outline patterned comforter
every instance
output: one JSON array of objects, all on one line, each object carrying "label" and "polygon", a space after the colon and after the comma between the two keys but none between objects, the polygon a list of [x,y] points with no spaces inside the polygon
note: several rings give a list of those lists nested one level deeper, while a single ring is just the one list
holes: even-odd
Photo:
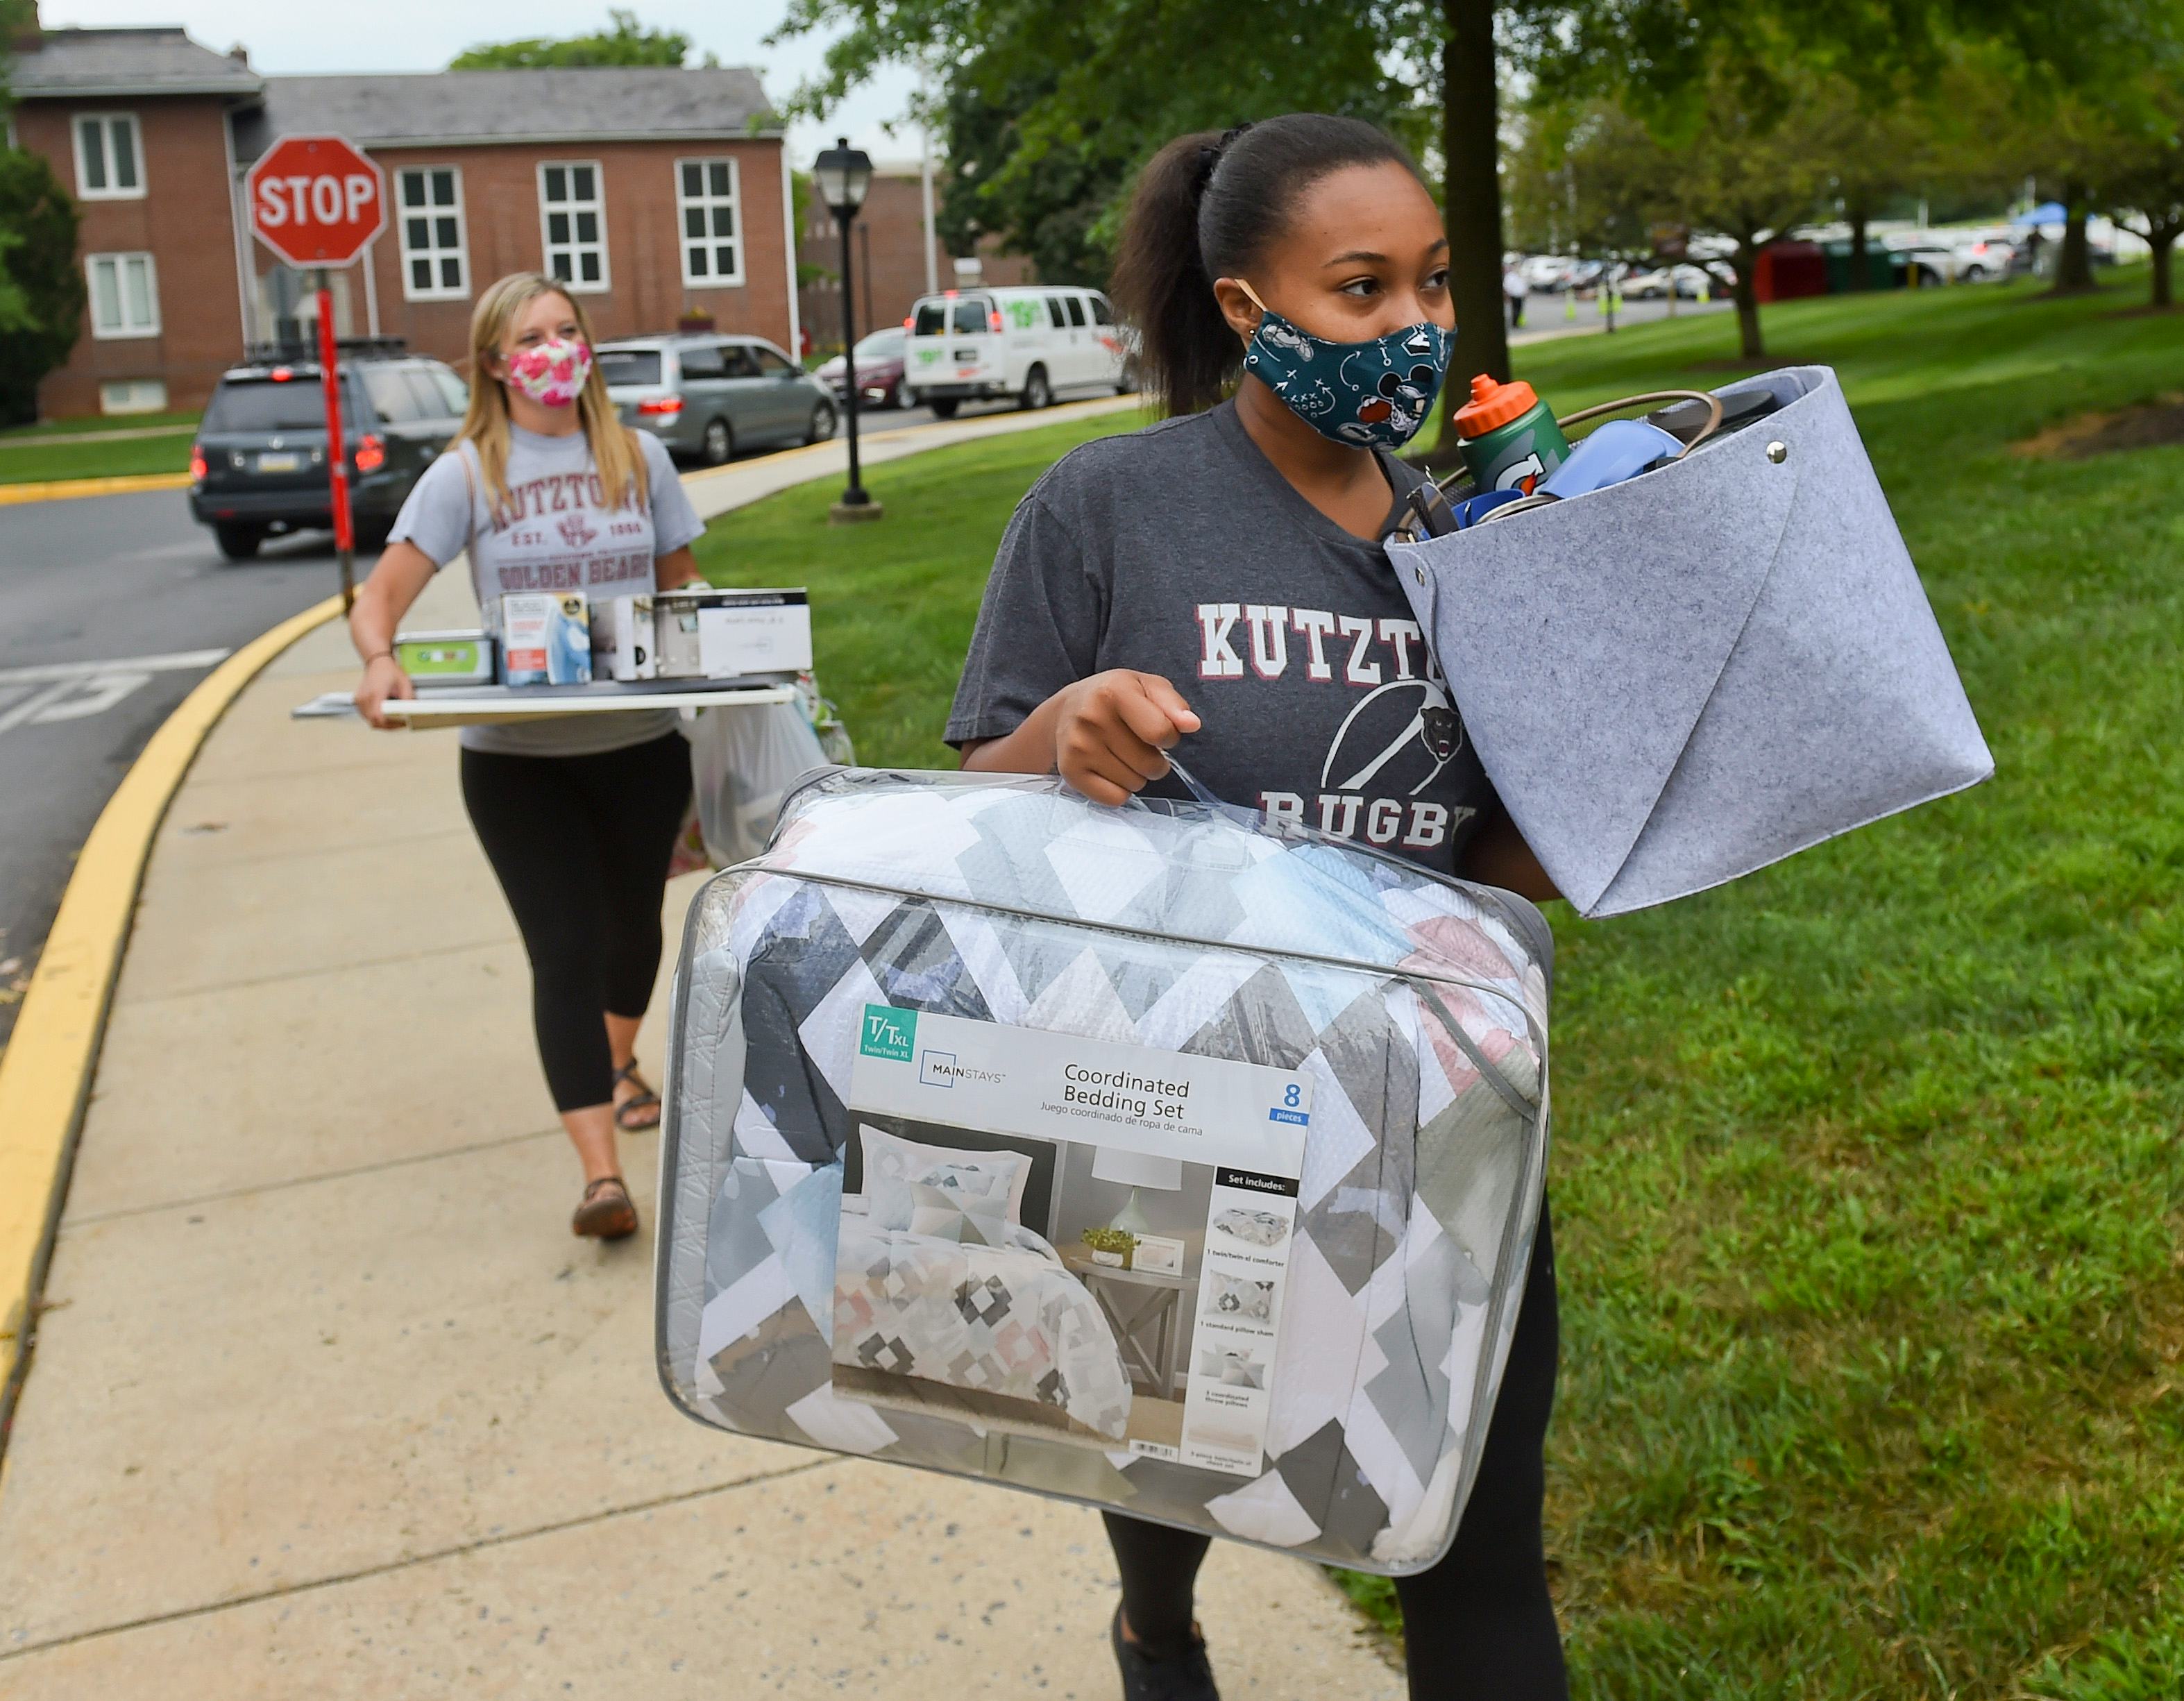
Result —
[{"label": "patterned comforter", "polygon": [[985,1395],[1013,1397],[1056,1409],[1100,1436],[1122,1441],[1130,1410],[1131,1390],[1110,1329],[1089,1292],[1036,1232],[1011,1225],[1018,1244],[1004,1247],[961,1244],[934,1236],[883,1229],[852,1214],[842,1219],[834,1301],[833,1358],[837,1365],[913,1377]]},{"label": "patterned comforter", "polygon": [[[794,794],[765,856],[714,878],[694,904],[679,968],[662,1157],[659,1344],[662,1380],[685,1410],[729,1430],[1005,1482],[1342,1564],[1403,1574],[1445,1553],[1469,1489],[1514,1325],[1540,1201],[1547,1129],[1546,927],[1521,901],[1309,834],[1277,834],[1201,805],[1106,811],[1047,778],[840,771]],[[890,1401],[856,1365],[1039,1403],[1099,1438],[1120,1437],[1130,1397],[1112,1340],[1079,1286],[1038,1246],[922,1246],[842,1212],[853,1066],[867,1004],[1298,1070],[1313,1077],[1314,1104],[1284,1269],[1261,1474],[1250,1479],[976,1416],[979,1401]],[[1247,1211],[1217,1228],[1207,1251],[1263,1245]]]}]

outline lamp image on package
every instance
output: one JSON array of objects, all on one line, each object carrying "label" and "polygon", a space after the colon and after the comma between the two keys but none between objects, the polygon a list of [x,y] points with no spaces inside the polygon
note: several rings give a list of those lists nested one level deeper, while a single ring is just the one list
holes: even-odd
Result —
[{"label": "lamp image on package", "polygon": [[[725,1430],[982,1479],[1385,1574],[1423,1570],[1446,1551],[1470,1488],[1514,1325],[1540,1204],[1547,1129],[1546,928],[1529,904],[1363,849],[1204,803],[1095,806],[1053,778],[829,769],[792,789],[765,854],[715,878],[692,905],[675,982],[663,1149],[655,1345],[665,1388],[688,1415]],[[1099,1252],[1123,1240],[1156,1250],[1139,1268]]]}]

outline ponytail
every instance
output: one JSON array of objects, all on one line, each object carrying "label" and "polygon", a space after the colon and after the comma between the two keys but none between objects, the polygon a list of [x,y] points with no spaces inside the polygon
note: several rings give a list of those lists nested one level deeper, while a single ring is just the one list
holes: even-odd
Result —
[{"label": "ponytail", "polygon": [[1164,414],[1199,412],[1219,400],[1241,366],[1242,349],[1218,306],[1200,250],[1198,227],[1201,203],[1223,138],[1220,132],[1206,131],[1178,137],[1163,147],[1144,170],[1132,199],[1112,274],[1113,290],[1124,316],[1139,332],[1140,371]]},{"label": "ponytail", "polygon": [[1130,204],[1112,276],[1115,298],[1139,336],[1139,365],[1163,412],[1172,415],[1200,411],[1222,400],[1240,371],[1244,349],[1212,294],[1213,280],[1248,271],[1284,229],[1296,198],[1320,177],[1351,166],[1396,163],[1417,175],[1417,167],[1395,138],[1362,120],[1293,113],[1226,131],[1189,134],[1166,144],[1143,170]]}]

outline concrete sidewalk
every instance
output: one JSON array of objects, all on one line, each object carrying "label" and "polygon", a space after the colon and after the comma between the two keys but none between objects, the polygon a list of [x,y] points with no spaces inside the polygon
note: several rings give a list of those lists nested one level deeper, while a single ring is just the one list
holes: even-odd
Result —
[{"label": "concrete sidewalk", "polygon": [[[246,691],[209,739],[159,832],[114,1004],[0,1492],[0,1692],[14,1701],[96,1696],[174,1698],[826,1695],[1110,1698],[1117,1689],[1104,1640],[1117,1592],[1096,1517],[1046,1500],[701,1430],[669,1408],[651,1363],[649,1258],[656,1137],[625,1141],[647,1233],[617,1247],[574,1241],[566,1225],[579,1180],[532,1052],[522,952],[460,806],[452,737],[289,720],[292,705],[354,679],[344,631],[332,626],[302,641]],[[1394,1698],[1402,1682],[1320,1575],[1292,1559],[1217,1543],[1204,1577],[1201,1610],[1228,1696]],[[780,458],[692,480],[708,512],[786,479]],[[420,622],[461,617],[458,580],[443,574]],[[671,925],[699,882],[671,891]],[[657,1079],[658,1020],[643,1050]]]}]

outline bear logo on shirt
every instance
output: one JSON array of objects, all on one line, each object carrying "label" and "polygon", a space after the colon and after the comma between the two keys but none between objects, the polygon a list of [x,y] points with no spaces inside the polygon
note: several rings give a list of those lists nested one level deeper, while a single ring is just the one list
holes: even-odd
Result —
[{"label": "bear logo on shirt", "polygon": [[592,543],[599,534],[582,514],[569,514],[557,522],[557,528],[565,544],[571,549],[582,549]]}]

